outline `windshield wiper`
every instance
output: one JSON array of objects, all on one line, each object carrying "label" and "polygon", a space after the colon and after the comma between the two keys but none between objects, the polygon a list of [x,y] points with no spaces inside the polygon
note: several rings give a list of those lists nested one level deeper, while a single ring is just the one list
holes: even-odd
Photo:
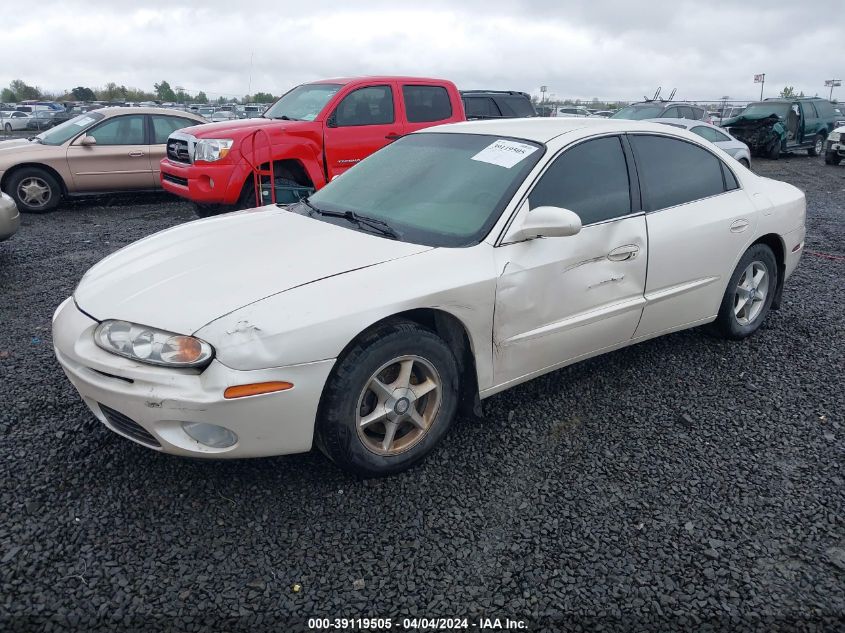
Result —
[{"label": "windshield wiper", "polygon": [[303,198],[301,201],[316,213],[325,217],[333,217],[342,218],[350,222],[354,222],[360,227],[366,227],[374,230],[381,235],[397,240],[401,239],[401,234],[388,224],[382,220],[362,215],[350,210],[341,212],[335,211],[331,211],[318,208],[311,204],[307,198]]},{"label": "windshield wiper", "polygon": [[301,121],[300,120],[302,119],[298,119],[290,117],[286,115],[282,115],[275,117],[270,117],[276,120]]}]

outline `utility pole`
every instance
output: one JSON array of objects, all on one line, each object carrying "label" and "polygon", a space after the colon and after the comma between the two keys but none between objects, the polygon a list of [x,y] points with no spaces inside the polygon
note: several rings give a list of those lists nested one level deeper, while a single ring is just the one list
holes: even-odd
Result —
[{"label": "utility pole", "polygon": [[825,86],[830,87],[829,100],[832,101],[832,96],[833,88],[841,86],[841,79],[831,79],[825,81]]},{"label": "utility pole", "polygon": [[765,73],[754,75],[754,83],[761,83],[760,99],[762,102],[763,98],[763,90],[765,82]]},{"label": "utility pole", "polygon": [[541,111],[545,112],[544,111],[545,105],[545,99],[547,90],[547,86],[543,84],[540,88],[541,94]]},{"label": "utility pole", "polygon": [[251,99],[251,82],[253,65],[254,49],[251,51],[250,64],[249,76],[248,85],[248,94]]}]

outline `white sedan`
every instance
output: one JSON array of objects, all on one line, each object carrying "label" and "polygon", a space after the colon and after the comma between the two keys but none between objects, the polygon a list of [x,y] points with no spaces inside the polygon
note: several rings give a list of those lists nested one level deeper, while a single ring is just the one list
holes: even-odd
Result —
[{"label": "white sedan", "polygon": [[4,111],[0,113],[0,128],[7,133],[14,131],[26,130],[28,123],[31,119],[31,115],[20,111]]},{"label": "white sedan", "polygon": [[669,126],[619,119],[549,118],[459,123],[412,133],[376,153],[301,203],[224,215],[175,227],[132,244],[97,263],[54,314],[54,349],[63,368],[95,415],[111,430],[155,450],[186,456],[230,458],[306,452],[315,444],[340,466],[367,476],[403,471],[429,453],[445,434],[460,407],[478,411],[482,399],[563,366],[674,331],[712,322],[724,336],[737,340],[751,335],[780,303],[783,285],[801,258],[805,232],[805,197],[797,187],[757,176],[695,134]]}]

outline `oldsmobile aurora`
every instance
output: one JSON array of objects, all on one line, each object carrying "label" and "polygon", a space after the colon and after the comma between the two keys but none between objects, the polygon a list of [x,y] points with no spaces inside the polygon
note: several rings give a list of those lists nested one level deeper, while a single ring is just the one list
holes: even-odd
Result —
[{"label": "oldsmobile aurora", "polygon": [[794,186],[756,176],[713,145],[688,131],[639,121],[570,118],[472,122],[447,125],[402,137],[299,204],[233,213],[174,227],[124,248],[95,265],[54,315],[54,345],[61,365],[95,415],[110,429],[154,450],[186,456],[226,458],[267,456],[308,451],[314,443],[339,466],[368,476],[399,472],[423,458],[442,439],[460,406],[472,410],[484,398],[562,366],[663,334],[711,322],[722,335],[735,340],[750,336],[779,304],[784,283],[799,262],[804,242],[805,198]]}]

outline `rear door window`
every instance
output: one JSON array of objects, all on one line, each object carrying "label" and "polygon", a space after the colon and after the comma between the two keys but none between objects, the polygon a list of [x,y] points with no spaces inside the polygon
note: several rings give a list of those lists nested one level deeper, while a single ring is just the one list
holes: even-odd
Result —
[{"label": "rear door window", "polygon": [[151,115],[153,127],[153,136],[154,134],[153,144],[165,144],[171,133],[179,129],[199,124],[197,122],[186,118],[161,115]]},{"label": "rear door window", "polygon": [[635,152],[638,171],[647,211],[656,211],[720,194],[726,190],[722,173],[721,161],[708,151],[692,143],[668,137],[632,134],[629,137]]},{"label": "rear door window", "polygon": [[553,161],[529,195],[529,204],[531,209],[543,206],[550,206],[566,208],[578,214],[585,225],[625,216],[631,212],[631,198],[627,164],[619,137],[613,136],[583,142],[566,151]]},{"label": "rear door window", "polygon": [[701,137],[712,142],[722,142],[731,140],[726,135],[712,128],[701,125],[692,128],[691,131]]},{"label": "rear door window", "polygon": [[407,119],[410,123],[439,121],[451,118],[452,114],[452,107],[448,92],[443,86],[403,85],[402,89]]},{"label": "rear door window", "polygon": [[676,107],[670,107],[665,110],[660,116],[660,118],[684,118],[681,113],[680,108]]}]

